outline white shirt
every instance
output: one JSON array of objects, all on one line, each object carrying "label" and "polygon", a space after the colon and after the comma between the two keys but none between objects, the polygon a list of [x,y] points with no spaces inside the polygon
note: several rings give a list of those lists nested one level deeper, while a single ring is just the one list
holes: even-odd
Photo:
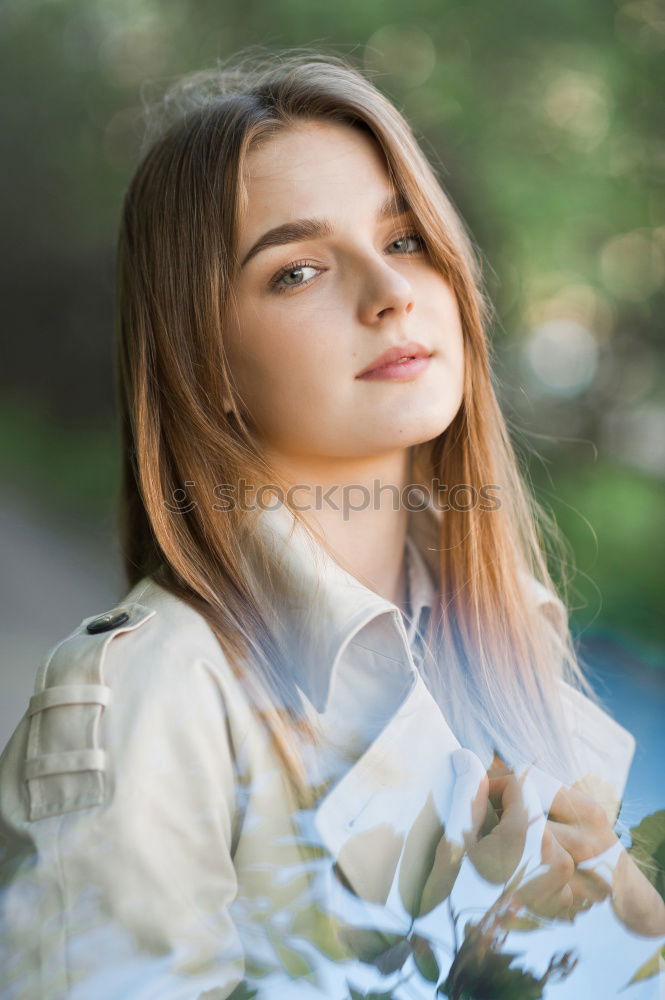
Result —
[{"label": "white shirt", "polygon": [[[407,537],[405,549],[407,605],[402,614],[410,656],[395,656],[395,646],[381,646],[386,623],[380,617],[370,622],[352,638],[337,661],[331,679],[329,697],[323,712],[317,713],[313,719],[323,739],[316,764],[317,772],[313,777],[314,783],[331,778],[338,779],[356,762],[382,730],[404,700],[413,684],[415,670],[421,667],[423,635],[436,593],[430,572],[412,539]],[[384,654],[378,659],[376,651]]]}]

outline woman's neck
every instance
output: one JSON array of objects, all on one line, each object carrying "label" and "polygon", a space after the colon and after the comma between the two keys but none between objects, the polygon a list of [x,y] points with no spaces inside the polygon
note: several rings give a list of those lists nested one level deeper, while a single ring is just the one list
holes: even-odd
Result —
[{"label": "woman's neck", "polygon": [[334,558],[343,568],[371,590],[403,608],[407,600],[406,572],[404,555],[409,511],[402,503],[403,487],[407,484],[410,471],[410,451],[403,451],[371,459],[310,461],[270,456],[283,477],[291,484],[301,488],[293,491],[294,502],[299,506],[305,521],[320,532]]}]

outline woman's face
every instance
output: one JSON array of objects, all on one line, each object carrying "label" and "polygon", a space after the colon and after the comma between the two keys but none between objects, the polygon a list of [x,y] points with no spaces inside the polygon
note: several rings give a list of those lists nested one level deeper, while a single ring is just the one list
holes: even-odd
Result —
[{"label": "woman's face", "polygon": [[[228,331],[227,346],[234,377],[262,444],[270,454],[313,459],[370,457],[397,451],[437,436],[450,425],[462,401],[464,356],[461,323],[455,295],[422,248],[413,219],[385,208],[392,191],[382,158],[370,137],[346,125],[313,120],[287,129],[251,151],[246,161],[247,210],[240,222],[237,312]],[[407,345],[420,344],[429,359],[392,372],[405,377],[362,378],[358,376],[389,348]]]}]

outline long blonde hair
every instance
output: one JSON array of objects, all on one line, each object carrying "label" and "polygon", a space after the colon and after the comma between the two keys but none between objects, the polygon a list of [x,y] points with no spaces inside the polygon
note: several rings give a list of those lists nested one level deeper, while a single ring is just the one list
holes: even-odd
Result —
[{"label": "long blonde hair", "polygon": [[[412,449],[412,476],[428,491],[436,478],[443,484],[494,485],[501,501],[497,511],[451,509],[436,521],[438,537],[428,548],[440,589],[428,633],[429,647],[437,652],[424,676],[463,744],[494,746],[506,757],[521,753],[565,779],[571,762],[558,711],[560,680],[565,679],[592,694],[575,656],[563,603],[554,599],[545,613],[530,596],[529,580],[555,594],[544,551],[544,518],[524,481],[494,390],[487,333],[492,308],[482,289],[481,265],[468,233],[400,112],[343,57],[294,50],[276,55],[245,55],[211,70],[189,75],[170,87],[151,111],[144,152],[126,193],[119,236],[117,301],[118,393],[122,427],[123,469],[119,514],[125,568],[130,586],[146,575],[197,609],[209,624],[268,727],[288,773],[302,796],[308,792],[298,736],[310,732],[288,665],[282,662],[264,610],[250,587],[241,537],[251,514],[235,505],[222,516],[196,497],[212,498],[216,484],[281,482],[262,455],[225,355],[225,318],[232,307],[237,258],[237,224],[244,207],[243,162],[253,145],[303,119],[327,119],[366,130],[382,150],[392,184],[412,208],[431,258],[456,293],[463,327],[465,358],[464,402],[445,433]],[[163,501],[190,482],[191,510],[174,514]],[[263,567],[267,580],[273,570],[266,552]]]}]

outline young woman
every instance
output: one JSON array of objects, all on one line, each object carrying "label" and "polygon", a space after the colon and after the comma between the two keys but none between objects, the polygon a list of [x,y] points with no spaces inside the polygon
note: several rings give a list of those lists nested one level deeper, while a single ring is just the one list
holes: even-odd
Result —
[{"label": "young woman", "polygon": [[[476,872],[494,886],[511,878],[535,828],[537,870],[516,886],[512,902],[544,917],[566,919],[611,892],[614,912],[638,934],[663,933],[661,900],[628,858],[613,831],[635,740],[601,709],[576,662],[563,605],[548,575],[533,502],[522,481],[492,384],[486,333],[489,311],[471,241],[403,118],[387,99],[341,58],[289,53],[190,76],[168,92],[124,201],[118,256],[118,368],[123,440],[122,547],[130,591],[113,610],[92,615],[52,650],[39,671],[31,704],[2,757],[4,997],[74,998],[240,996],[249,982],[265,996],[343,995],[331,971],[367,957],[368,919],[384,943],[400,906],[412,925],[450,895],[466,849]],[[610,851],[615,876],[603,881],[588,863]],[[280,995],[276,969],[294,978]]]}]

